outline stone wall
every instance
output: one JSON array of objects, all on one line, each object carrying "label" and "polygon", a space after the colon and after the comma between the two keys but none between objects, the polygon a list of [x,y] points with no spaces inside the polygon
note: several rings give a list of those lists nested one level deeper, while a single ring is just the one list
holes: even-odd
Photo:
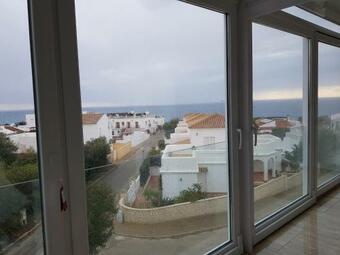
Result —
[{"label": "stone wall", "polygon": [[194,217],[199,216],[215,214],[227,212],[228,199],[228,195],[224,195],[222,196],[200,200],[193,202],[189,202],[183,203],[167,206],[155,208],[146,209],[132,208],[124,204],[124,199],[120,199],[120,208],[123,213],[123,221],[129,223],[152,224]]},{"label": "stone wall", "polygon": [[254,188],[254,200],[257,201],[261,199],[279,194],[298,186],[302,184],[302,172],[298,172],[300,173],[292,174],[291,176],[283,175],[273,179],[269,181]]},{"label": "stone wall", "polygon": [[[189,202],[156,208],[142,209],[130,207],[124,204],[125,202],[124,197],[120,201],[120,210],[122,213],[124,222],[144,224],[153,224],[200,216],[209,215],[227,212],[228,204],[228,195],[224,195],[216,197],[205,199],[194,202]],[[255,187],[254,191],[255,201],[281,193],[298,186],[302,184],[302,172],[290,176],[284,175],[271,180],[259,186]]]}]

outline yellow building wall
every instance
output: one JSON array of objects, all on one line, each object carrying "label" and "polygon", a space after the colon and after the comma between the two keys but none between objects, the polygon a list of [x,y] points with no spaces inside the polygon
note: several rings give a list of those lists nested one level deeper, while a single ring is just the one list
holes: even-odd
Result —
[{"label": "yellow building wall", "polygon": [[121,144],[120,143],[116,143],[112,144],[112,162],[117,161],[121,159],[132,151],[132,149],[131,142],[127,143]]}]

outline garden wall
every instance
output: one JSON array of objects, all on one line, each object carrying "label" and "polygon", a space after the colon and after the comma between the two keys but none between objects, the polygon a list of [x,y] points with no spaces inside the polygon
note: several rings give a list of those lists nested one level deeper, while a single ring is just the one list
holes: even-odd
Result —
[{"label": "garden wall", "polygon": [[279,194],[298,186],[302,184],[302,172],[294,174],[290,175],[292,176],[283,175],[273,179],[267,182],[256,187],[255,186],[254,193],[254,200],[257,201],[261,199]]},{"label": "garden wall", "polygon": [[222,196],[200,200],[193,202],[189,202],[183,203],[167,206],[155,208],[146,209],[132,208],[124,204],[124,199],[120,199],[120,208],[123,213],[123,221],[129,223],[152,224],[194,217],[206,215],[216,214],[220,213],[227,212],[227,203],[228,195],[224,195]]}]

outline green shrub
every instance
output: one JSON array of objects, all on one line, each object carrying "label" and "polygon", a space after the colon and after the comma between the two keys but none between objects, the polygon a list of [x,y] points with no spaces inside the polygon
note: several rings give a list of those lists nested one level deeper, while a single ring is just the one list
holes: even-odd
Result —
[{"label": "green shrub", "polygon": [[158,141],[158,146],[160,150],[164,150],[165,148],[165,143],[164,139],[162,139]]},{"label": "green shrub", "polygon": [[150,159],[148,158],[146,159],[145,159],[140,167],[139,171],[140,173],[140,182],[141,186],[144,186],[146,183],[150,175],[150,168],[149,170],[150,164]]},{"label": "green shrub", "polygon": [[33,180],[38,178],[38,170],[37,165],[36,163],[32,163],[22,164],[18,162],[16,162],[11,165],[7,167],[5,171],[7,179],[12,183],[24,182],[26,181]]},{"label": "green shrub", "polygon": [[170,134],[173,133],[174,133],[175,128],[176,128],[179,121],[179,120],[180,119],[176,118],[174,119],[173,119],[168,122],[166,122],[163,126],[164,131],[165,129],[165,135],[168,140],[170,138]]},{"label": "green shrub", "polygon": [[171,205],[175,203],[175,199],[169,198],[162,198],[161,192],[159,191],[157,191],[148,189],[146,190],[145,190],[143,194],[148,202],[149,201],[150,201],[153,207],[157,207]]},{"label": "green shrub", "polygon": [[199,184],[193,184],[191,188],[190,186],[188,189],[181,191],[179,196],[175,198],[176,203],[191,202],[197,201],[198,200],[203,199],[207,197],[207,194],[204,192],[202,192],[201,185]]},{"label": "green shrub", "polygon": [[158,150],[153,147],[151,151],[148,153],[148,157],[150,160],[150,166],[161,166],[161,154],[160,150]]},{"label": "green shrub", "polygon": [[10,164],[14,162],[16,160],[16,156],[15,152],[16,152],[18,148],[17,147],[5,134],[1,133],[0,134],[0,161],[7,163],[5,164]]},{"label": "green shrub", "polygon": [[100,166],[105,165],[109,162],[108,161],[107,157],[110,152],[110,147],[108,143],[107,142],[105,137],[99,137],[99,138],[88,141],[84,146],[85,166],[86,169]]},{"label": "green shrub", "polygon": [[87,207],[89,235],[90,254],[97,254],[100,248],[105,246],[107,240],[111,237],[113,229],[113,224],[114,214],[116,213],[115,200],[115,196],[111,189],[108,185],[102,183],[100,184],[98,183],[93,185],[88,186],[87,191]]}]

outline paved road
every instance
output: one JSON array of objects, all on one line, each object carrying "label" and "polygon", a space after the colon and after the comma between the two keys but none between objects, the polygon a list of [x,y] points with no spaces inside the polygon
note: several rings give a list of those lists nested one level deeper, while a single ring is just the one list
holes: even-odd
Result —
[{"label": "paved road", "polygon": [[139,175],[139,168],[143,161],[147,156],[148,152],[154,147],[158,146],[158,141],[163,138],[163,133],[159,132],[157,134],[151,135],[149,139],[140,146],[137,149],[129,158],[119,163],[119,165],[112,168],[109,173],[102,177],[101,176],[101,180],[111,186],[113,191],[117,193],[128,190],[129,185],[129,181],[135,178]]}]

